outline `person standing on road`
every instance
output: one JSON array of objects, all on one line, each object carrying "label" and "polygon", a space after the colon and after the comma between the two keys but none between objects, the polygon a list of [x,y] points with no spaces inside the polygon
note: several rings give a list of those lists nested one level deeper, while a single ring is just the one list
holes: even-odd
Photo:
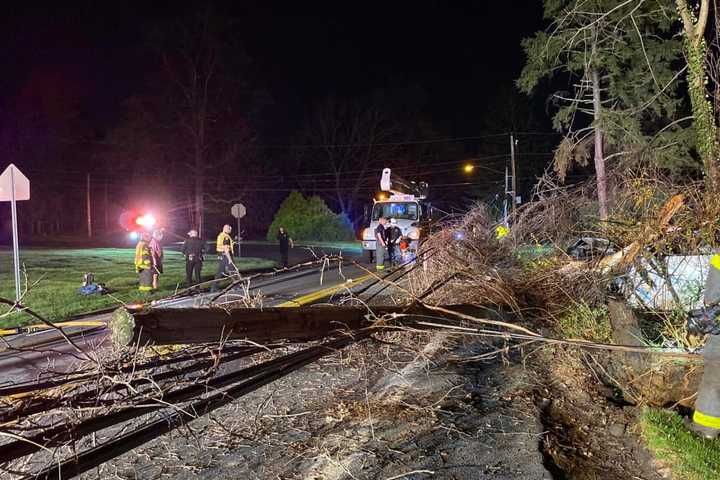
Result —
[{"label": "person standing on road", "polygon": [[391,266],[395,266],[398,262],[400,256],[398,248],[398,244],[402,235],[401,229],[397,226],[397,222],[395,218],[390,218],[390,224],[385,231],[385,236],[388,258]]},{"label": "person standing on road", "polygon": [[152,259],[152,269],[153,273],[152,282],[152,290],[158,290],[158,282],[160,274],[163,274],[163,258],[164,256],[161,242],[164,235],[162,230],[155,230],[152,235],[152,238],[149,244],[149,247]]},{"label": "person standing on road", "polygon": [[[186,284],[189,286],[201,283],[201,272],[204,259],[203,256],[205,249],[205,242],[199,238],[197,230],[193,229],[188,232],[188,236],[183,245],[182,252],[185,256],[186,262]],[[195,281],[193,283],[193,276]]]},{"label": "person standing on road", "polygon": [[149,246],[151,239],[149,233],[143,231],[136,246],[135,253],[135,262],[134,262],[136,271],[139,275],[139,291],[144,292],[150,292],[152,288],[153,277],[152,258]]},{"label": "person standing on road", "polygon": [[277,237],[280,251],[281,261],[283,268],[287,268],[289,264],[289,249],[294,247],[294,243],[292,239],[283,227],[279,227],[278,233]]},{"label": "person standing on road", "polygon": [[[232,228],[230,225],[226,224],[218,235],[216,241],[216,252],[218,256],[218,269],[214,279],[218,280],[229,275],[230,267],[234,265],[232,261],[233,243],[234,243],[230,234],[232,232]],[[219,282],[215,281],[211,287],[211,291],[217,291],[219,288]]]},{"label": "person standing on road", "polygon": [[381,217],[378,221],[378,225],[375,230],[376,248],[376,270],[383,270],[384,266],[386,247],[386,233],[385,233],[387,221],[385,217]]}]

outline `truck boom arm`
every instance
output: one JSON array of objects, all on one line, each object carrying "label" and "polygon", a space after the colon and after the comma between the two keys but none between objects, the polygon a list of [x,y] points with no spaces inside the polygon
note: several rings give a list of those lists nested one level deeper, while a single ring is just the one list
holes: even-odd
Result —
[{"label": "truck boom arm", "polygon": [[396,175],[393,175],[390,168],[383,168],[380,185],[381,190],[395,194],[409,194],[413,195],[419,199],[427,198],[429,185],[425,182],[419,182],[407,181]]}]

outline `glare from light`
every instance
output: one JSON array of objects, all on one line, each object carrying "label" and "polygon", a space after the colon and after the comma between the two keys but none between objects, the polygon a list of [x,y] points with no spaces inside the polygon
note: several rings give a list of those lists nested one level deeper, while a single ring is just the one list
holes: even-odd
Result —
[{"label": "glare from light", "polygon": [[129,238],[132,240],[137,240],[138,238],[138,233],[134,231],[129,233]]},{"label": "glare from light", "polygon": [[467,173],[472,173],[474,170],[475,166],[471,164],[466,164],[463,168],[463,170]]},{"label": "glare from light", "polygon": [[136,219],[136,223],[141,226],[146,228],[150,228],[154,226],[156,223],[156,221],[155,217],[151,214],[146,214],[142,216],[141,216]]},{"label": "glare from light", "polygon": [[379,193],[377,197],[379,201],[380,200],[386,200],[388,198],[386,194],[384,193]]}]

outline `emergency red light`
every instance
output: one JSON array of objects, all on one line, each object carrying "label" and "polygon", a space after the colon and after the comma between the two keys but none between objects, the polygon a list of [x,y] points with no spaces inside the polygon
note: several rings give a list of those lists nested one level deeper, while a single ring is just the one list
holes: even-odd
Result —
[{"label": "emergency red light", "polygon": [[152,227],[156,224],[156,220],[154,216],[151,214],[146,214],[136,218],[135,223],[140,226],[147,228],[151,228]]}]

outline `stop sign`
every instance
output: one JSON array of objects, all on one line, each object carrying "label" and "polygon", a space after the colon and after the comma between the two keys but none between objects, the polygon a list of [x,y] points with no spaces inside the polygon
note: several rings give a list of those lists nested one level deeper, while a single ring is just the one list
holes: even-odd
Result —
[{"label": "stop sign", "polygon": [[243,204],[239,203],[235,204],[231,207],[231,212],[232,216],[238,219],[243,218],[246,214],[246,208]]}]

